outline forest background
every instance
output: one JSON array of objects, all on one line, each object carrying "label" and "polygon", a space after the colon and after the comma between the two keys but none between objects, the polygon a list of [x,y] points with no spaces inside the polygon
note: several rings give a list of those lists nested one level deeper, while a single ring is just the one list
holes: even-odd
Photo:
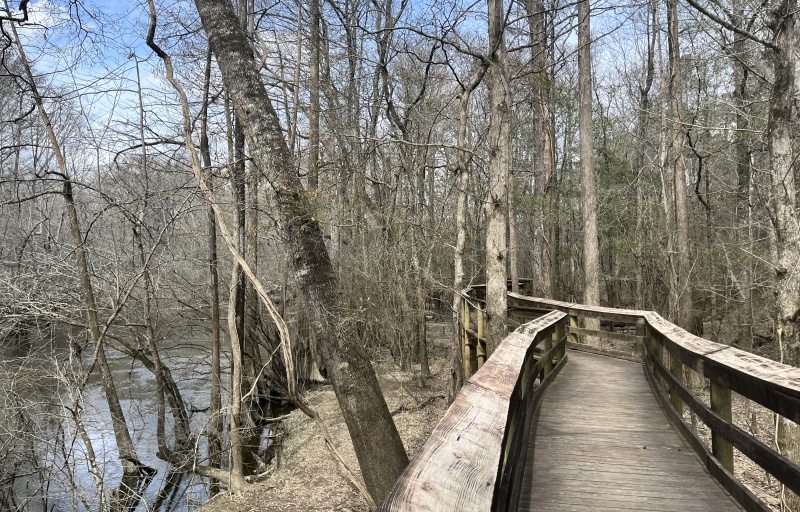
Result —
[{"label": "forest background", "polygon": [[[387,352],[399,368],[414,370],[422,384],[429,375],[425,328],[428,315],[452,318],[464,285],[487,282],[490,348],[503,337],[506,281],[530,276],[535,295],[570,301],[654,310],[694,333],[795,365],[800,364],[796,325],[800,313],[800,230],[797,219],[794,93],[796,1],[632,2],[529,0],[518,2],[305,1],[83,2],[29,1],[0,9],[2,56],[0,78],[0,335],[3,345],[0,444],[0,509],[66,507],[123,509],[148,500],[153,507],[180,487],[178,474],[202,475],[205,492],[242,489],[260,466],[272,416],[283,401],[306,409],[301,390],[322,378],[333,384],[365,478],[362,491],[378,503],[405,464],[405,456],[369,360]],[[137,422],[141,404],[119,370],[140,371],[152,389],[152,421]],[[461,384],[458,348],[453,350],[451,397]],[[156,459],[166,463],[155,492],[150,488]],[[145,431],[155,440],[152,454],[140,446]],[[787,426],[785,450],[800,450]],[[209,388],[190,393],[199,377]]]}]

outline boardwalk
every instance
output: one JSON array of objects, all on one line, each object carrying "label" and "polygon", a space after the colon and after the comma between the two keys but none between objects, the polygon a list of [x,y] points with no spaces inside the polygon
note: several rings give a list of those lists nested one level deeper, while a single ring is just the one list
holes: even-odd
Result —
[{"label": "boardwalk", "polygon": [[641,364],[570,351],[568,364],[545,394],[536,431],[528,448],[528,464],[525,477],[526,483],[519,505],[519,510],[556,511],[612,510],[670,511],[737,511],[742,510],[706,471],[695,454],[668,422],[644,377]]}]

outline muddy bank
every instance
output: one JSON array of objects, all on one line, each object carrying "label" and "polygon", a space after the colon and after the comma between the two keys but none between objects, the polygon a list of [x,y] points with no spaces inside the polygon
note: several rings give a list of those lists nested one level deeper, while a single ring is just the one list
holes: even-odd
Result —
[{"label": "muddy bank", "polygon": [[[343,474],[327,450],[317,429],[311,420],[299,411],[294,411],[281,421],[277,430],[281,447],[265,476],[240,495],[219,495],[200,508],[200,512],[284,511],[288,512],[325,511],[360,512],[368,510],[366,502]],[[423,444],[446,410],[451,347],[450,328],[444,324],[431,323],[428,327],[431,377],[422,388],[418,385],[416,373],[398,370],[392,360],[380,360],[375,363],[383,391],[409,456],[413,456]],[[332,389],[327,386],[307,394],[308,401],[318,411],[330,430],[338,449],[354,469],[358,468],[352,447]]]}]

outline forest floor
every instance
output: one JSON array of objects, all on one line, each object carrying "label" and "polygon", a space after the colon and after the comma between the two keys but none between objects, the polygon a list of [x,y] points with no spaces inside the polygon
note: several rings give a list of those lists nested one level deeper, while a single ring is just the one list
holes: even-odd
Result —
[{"label": "forest floor", "polygon": [[[361,512],[369,510],[366,502],[342,472],[324,444],[322,437],[312,420],[296,409],[282,421],[278,430],[282,449],[268,469],[267,475],[238,495],[220,494],[201,507],[198,512],[233,512],[270,511],[296,512],[315,511]],[[427,325],[431,376],[421,388],[418,382],[419,365],[414,371],[402,371],[387,354],[383,360],[373,361],[388,405],[410,458],[419,450],[447,409],[447,395],[452,349],[452,329],[449,323],[429,322]],[[305,394],[313,409],[317,410],[330,431],[337,448],[343,455],[349,466],[358,472],[358,466],[352,446],[332,388],[328,385]]]}]

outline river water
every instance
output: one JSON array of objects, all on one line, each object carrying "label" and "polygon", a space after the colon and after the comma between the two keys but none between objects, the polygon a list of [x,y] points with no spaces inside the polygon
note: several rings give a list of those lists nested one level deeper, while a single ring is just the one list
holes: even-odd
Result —
[{"label": "river water", "polygon": [[[66,343],[54,342],[51,346],[34,350],[29,346],[5,343],[0,348],[0,386],[5,395],[0,414],[23,416],[29,421],[0,420],[7,428],[0,430],[0,466],[0,502],[0,511],[4,508],[2,495],[8,496],[11,490],[1,477],[13,469],[20,475],[12,484],[16,502],[4,504],[13,510],[15,504],[25,510],[96,510],[98,505],[96,484],[87,464],[85,444],[76,434],[75,423],[68,409],[71,405],[70,388],[62,376],[78,364],[69,362],[69,352]],[[168,465],[156,457],[156,391],[152,374],[130,358],[110,349],[107,356],[140,462],[159,471],[148,487],[138,510],[171,510],[187,512],[192,510],[208,499],[207,483],[202,478],[186,474],[168,485]],[[190,342],[173,343],[164,349],[162,359],[170,368],[191,416],[191,428],[197,439],[197,452],[204,456],[206,452],[204,431],[210,391],[210,354],[207,340],[197,339]],[[121,471],[103,389],[96,370],[83,392],[82,420],[95,452],[107,491],[119,484]],[[4,445],[18,444],[16,452],[4,452]],[[29,475],[31,467],[36,467],[44,479]],[[171,431],[171,419],[168,412],[166,429],[168,438]],[[13,388],[13,400],[9,399],[8,386]],[[87,362],[91,354],[84,353],[83,358]],[[22,434],[15,437],[14,428]]]}]

